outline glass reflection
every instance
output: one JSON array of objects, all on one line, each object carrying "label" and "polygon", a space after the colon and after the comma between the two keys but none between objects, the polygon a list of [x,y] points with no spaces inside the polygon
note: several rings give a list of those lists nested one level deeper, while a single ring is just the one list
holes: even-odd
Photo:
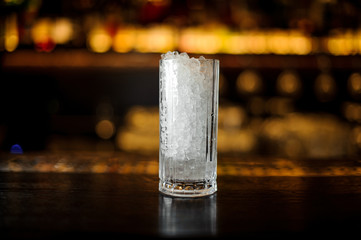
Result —
[{"label": "glass reflection", "polygon": [[171,237],[211,236],[215,235],[217,230],[216,228],[217,222],[217,215],[216,194],[207,197],[197,198],[173,198],[159,193],[159,231],[161,235]]}]

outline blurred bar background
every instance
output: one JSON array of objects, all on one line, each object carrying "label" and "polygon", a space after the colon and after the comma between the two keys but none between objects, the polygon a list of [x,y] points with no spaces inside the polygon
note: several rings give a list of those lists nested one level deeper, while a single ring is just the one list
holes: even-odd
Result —
[{"label": "blurred bar background", "polygon": [[202,55],[208,58],[218,58],[221,63],[218,150],[220,156],[267,156],[295,159],[330,159],[359,158],[361,148],[361,3],[357,1],[339,0],[310,0],[302,1],[280,0],[261,1],[255,0],[234,0],[230,1],[210,0],[145,0],[129,1],[81,0],[77,1],[65,0],[0,0],[0,53],[1,65],[0,88],[0,152],[16,154],[44,151],[54,152],[71,151],[135,153],[140,155],[157,157],[159,136],[158,129],[158,70],[160,54],[170,51],[186,52],[195,57]]}]

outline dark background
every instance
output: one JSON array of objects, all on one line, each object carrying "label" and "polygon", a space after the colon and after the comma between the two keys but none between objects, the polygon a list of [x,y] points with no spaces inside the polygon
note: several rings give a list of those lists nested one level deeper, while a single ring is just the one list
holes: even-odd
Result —
[{"label": "dark background", "polygon": [[[27,1],[1,1],[1,57],[0,98],[0,150],[8,153],[13,145],[19,144],[24,151],[53,150],[56,145],[56,149],[71,150],[95,150],[94,146],[99,142],[108,142],[111,151],[125,150],[117,142],[118,130],[126,127],[125,115],[135,106],[141,106],[145,109],[158,107],[158,61],[162,52],[139,52],[136,48],[124,53],[118,53],[111,49],[103,53],[94,53],[87,43],[87,35],[91,28],[87,22],[93,19],[103,24],[111,36],[117,29],[127,25],[148,29],[155,24],[167,24],[179,30],[194,26],[209,29],[220,24],[235,32],[259,31],[270,32],[295,30],[315,39],[320,43],[337,32],[351,31],[357,36],[361,19],[358,13],[361,7],[357,1],[303,1],[299,3],[278,0],[268,1],[134,1]],[[351,103],[359,107],[359,97],[351,94],[348,88],[349,78],[353,73],[359,73],[361,60],[358,51],[346,53],[341,56],[331,53],[324,46],[320,46],[306,55],[283,54],[227,54],[221,53],[209,54],[189,52],[191,56],[203,55],[221,60],[221,80],[220,107],[233,105],[244,113],[242,122],[235,127],[237,131],[247,130],[252,120],[287,119],[289,115],[295,113],[302,117],[329,119],[337,119],[337,123],[347,124],[347,137],[339,136],[340,143],[347,141],[351,148],[343,151],[337,155],[358,156],[359,147],[358,130],[361,117],[350,118],[346,116],[346,105]],[[31,37],[31,30],[36,21],[43,18],[51,19],[66,18],[77,28],[72,39],[63,44],[57,44],[51,39],[40,42],[34,42]],[[296,96],[285,96],[276,91],[277,79],[284,70],[292,70],[300,77],[301,92]],[[237,85],[237,77],[246,70],[252,70],[260,76],[262,85],[260,91],[248,94],[242,93]],[[316,78],[322,73],[328,73],[334,80],[335,93],[326,101],[318,98],[315,87]],[[282,152],[270,151],[269,139],[251,129],[256,137],[256,144],[251,150],[233,151],[232,154],[251,154],[284,155]],[[7,20],[16,14],[19,43],[14,51],[7,50],[5,45]],[[267,101],[274,98],[289,101],[293,109],[278,114],[267,109]],[[114,132],[108,139],[102,139],[94,130],[100,119],[108,119],[114,126]],[[249,107],[250,101],[256,97],[264,101],[263,111],[255,115]],[[62,143],[72,139],[76,142],[71,146]],[[308,155],[306,150],[295,153]],[[149,125],[148,129],[157,128],[157,125]],[[107,66],[104,60],[115,64]],[[325,134],[335,135],[332,131]],[[299,126],[300,132],[304,126]],[[318,135],[317,131],[311,135]]]}]

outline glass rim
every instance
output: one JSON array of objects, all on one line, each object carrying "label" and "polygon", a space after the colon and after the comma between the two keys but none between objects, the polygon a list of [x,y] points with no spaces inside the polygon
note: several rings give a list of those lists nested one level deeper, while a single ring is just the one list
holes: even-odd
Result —
[{"label": "glass rim", "polygon": [[[201,62],[214,62],[218,63],[220,62],[219,59],[206,59],[192,58],[194,59],[195,59]],[[180,59],[160,59],[159,62],[170,61],[176,61]],[[189,60],[193,59],[191,58],[189,58]]]}]

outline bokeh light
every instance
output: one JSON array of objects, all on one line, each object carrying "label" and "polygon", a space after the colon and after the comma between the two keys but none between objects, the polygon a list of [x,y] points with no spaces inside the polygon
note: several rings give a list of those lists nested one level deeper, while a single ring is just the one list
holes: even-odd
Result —
[{"label": "bokeh light", "polygon": [[296,96],[300,93],[301,89],[301,80],[300,80],[298,75],[293,71],[288,70],[284,70],[278,77],[276,85],[278,92],[283,95],[290,96]]},{"label": "bokeh light", "polygon": [[8,16],[5,21],[5,31],[4,42],[5,50],[9,52],[13,52],[17,47],[19,43],[19,36],[17,24],[17,17],[15,14],[11,14],[13,15]]},{"label": "bokeh light", "polygon": [[37,20],[33,26],[31,30],[31,34],[36,50],[40,51],[41,52],[48,52],[52,51],[55,47],[55,43],[53,38],[52,35],[52,22],[50,18],[42,18],[38,20]]},{"label": "bokeh light", "polygon": [[231,130],[238,129],[240,129],[246,120],[246,114],[244,109],[239,106],[226,106],[219,109],[219,117],[218,115],[219,120],[219,124],[220,128]]},{"label": "bokeh light", "polygon": [[331,31],[330,36],[327,41],[327,44],[328,50],[331,54],[336,55],[348,55],[355,54],[357,49],[357,48],[354,43],[355,38],[353,33],[351,31],[347,31],[343,32],[337,29]]},{"label": "bokeh light", "polygon": [[361,74],[356,72],[351,74],[348,80],[348,89],[350,93],[354,98],[359,99],[361,96]]},{"label": "bokeh light", "polygon": [[157,25],[147,28],[141,28],[137,29],[136,34],[135,45],[135,49],[140,52],[165,52],[174,50],[176,46],[176,33],[174,29],[170,26],[162,25]]},{"label": "bokeh light", "polygon": [[343,109],[344,115],[348,121],[352,122],[356,122],[361,123],[361,104],[357,103],[349,102],[347,102],[343,104]]},{"label": "bokeh light", "polygon": [[239,74],[237,78],[236,87],[237,85],[237,90],[242,94],[254,94],[259,93],[262,89],[262,80],[257,72],[256,72],[252,70],[246,70]]},{"label": "bokeh light", "polygon": [[73,36],[73,28],[72,24],[70,20],[66,18],[59,18],[55,20],[51,29],[51,34],[52,38],[56,44],[64,44],[71,40]]},{"label": "bokeh light", "polygon": [[96,27],[89,32],[87,42],[88,40],[88,45],[91,50],[98,53],[102,53],[106,52],[111,48],[112,44],[112,38],[104,28],[99,26],[100,27]]},{"label": "bokeh light", "polygon": [[109,139],[114,135],[115,131],[115,127],[113,123],[109,120],[102,120],[98,122],[95,127],[95,131],[98,136],[103,139]]},{"label": "bokeh light", "polygon": [[114,37],[113,44],[113,50],[117,52],[124,53],[129,52],[134,48],[134,44],[136,37],[136,30],[134,27],[130,26],[131,27],[127,27],[119,28],[116,33]]},{"label": "bokeh light", "polygon": [[314,87],[315,89],[315,93],[318,99],[323,102],[331,101],[335,97],[337,90],[337,88],[336,83],[334,79],[330,74],[326,73],[322,73],[316,78]]}]

